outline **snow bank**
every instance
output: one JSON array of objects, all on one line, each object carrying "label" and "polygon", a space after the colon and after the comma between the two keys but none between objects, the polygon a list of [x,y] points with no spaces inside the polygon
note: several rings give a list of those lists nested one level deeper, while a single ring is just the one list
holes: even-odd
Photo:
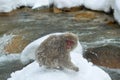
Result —
[{"label": "snow bank", "polygon": [[52,4],[54,4],[56,7],[61,8],[65,8],[63,7],[69,8],[77,6],[81,6],[83,4],[83,0],[70,0],[72,1],[66,0],[14,0],[16,1],[10,0],[0,0],[0,12],[9,12],[21,6],[28,6],[33,8],[31,9],[40,8],[38,7],[48,6],[48,7]]},{"label": "snow bank", "polygon": [[110,0],[111,3],[110,4],[112,9],[114,10],[115,4],[115,0]]},{"label": "snow bank", "polygon": [[101,1],[97,0],[84,0],[84,6],[87,8],[94,10],[96,10],[108,12],[110,11],[111,3],[113,0],[99,0]]},{"label": "snow bank", "polygon": [[120,0],[115,0],[115,4],[114,11],[114,17],[119,24],[120,24]]},{"label": "snow bank", "polygon": [[48,0],[22,0],[23,3],[24,1],[24,6],[28,6],[33,8],[31,9],[33,9],[45,6],[49,6],[51,2]]},{"label": "snow bank", "polygon": [[[36,50],[42,42],[46,39],[51,35],[60,35],[65,33],[51,33],[53,34],[49,34],[38,39],[34,41],[27,45],[29,46],[25,47],[26,48],[22,51],[20,60],[22,60],[20,61],[24,64],[30,63],[28,62],[35,60],[35,52]],[[82,48],[79,42],[78,43],[79,49],[78,47],[74,50],[77,52],[82,53]],[[80,52],[79,50],[80,48]]]},{"label": "snow bank", "polygon": [[52,4],[58,8],[69,8],[83,5],[87,8],[94,10],[98,10],[107,12],[111,11],[110,10],[111,5],[113,7],[114,0],[100,0],[102,1],[94,0],[14,0],[16,1],[10,0],[5,1],[7,0],[0,0],[0,12],[10,12],[12,10],[16,9],[17,7],[24,6],[29,6],[33,8],[31,9],[33,9],[45,6],[50,6]]},{"label": "snow bank", "polygon": [[25,0],[21,1],[24,2],[24,6],[28,6],[32,7],[32,9],[38,8],[41,7],[46,6],[49,7],[52,3],[55,7],[60,8],[69,8],[73,7],[80,6],[83,4],[83,0],[69,0],[71,1],[67,0],[27,0],[23,1]]},{"label": "snow bank", "polygon": [[15,1],[11,0],[0,0],[0,12],[9,12],[17,8],[18,7],[22,6],[23,4],[22,5],[23,2],[19,0],[13,0]]},{"label": "snow bank", "polygon": [[50,0],[13,0],[15,1],[11,0],[0,0],[0,12],[9,12],[15,9],[20,7],[21,6],[28,6],[34,8],[32,9],[37,8],[44,6],[49,6],[51,4]]},{"label": "snow bank", "polygon": [[73,7],[80,6],[82,5],[84,0],[54,0],[53,4],[58,8],[69,8]]},{"label": "snow bank", "polygon": [[119,3],[120,5],[120,0],[99,0],[101,1],[97,0],[14,0],[16,1],[10,0],[0,0],[0,12],[9,12],[21,6],[28,6],[33,8],[31,9],[34,9],[46,6],[49,7],[52,3],[55,7],[60,8],[69,8],[78,6],[82,6],[83,5],[87,8],[94,10],[102,11],[107,12],[109,12],[111,8],[114,9],[114,16],[116,20],[120,25],[120,8]]},{"label": "snow bank", "polygon": [[[66,69],[62,70],[48,69],[47,69],[43,67],[39,67],[39,65],[36,61],[23,68],[23,69],[12,73],[11,76],[11,78],[6,79],[9,80],[57,80],[55,79],[60,80],[111,80],[111,79],[108,74],[101,69],[96,66],[95,66],[91,63],[90,63],[85,59],[83,58],[82,54],[79,53],[75,50],[71,52],[71,58],[73,63],[77,66],[78,66],[80,71],[79,72],[75,72],[71,70]],[[78,47],[78,48],[82,48],[80,47],[82,46]]]}]

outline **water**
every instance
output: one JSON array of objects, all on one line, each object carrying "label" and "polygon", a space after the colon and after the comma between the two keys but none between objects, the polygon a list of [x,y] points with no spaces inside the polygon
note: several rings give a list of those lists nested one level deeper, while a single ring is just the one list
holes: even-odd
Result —
[{"label": "water", "polygon": [[103,67],[99,67],[101,68],[105,71],[111,76],[112,80],[120,80],[120,69],[112,69]]},{"label": "water", "polygon": [[7,78],[9,78],[11,73],[17,71],[15,70],[19,70],[23,68],[25,66],[21,64],[19,60],[15,60],[14,62],[14,60],[11,62],[4,62],[4,64],[0,65],[0,80],[7,80]]},{"label": "water", "polygon": [[[76,20],[75,16],[79,14],[80,13],[86,13],[89,11],[87,10],[83,10],[76,12],[69,12],[65,13],[55,14],[46,10],[40,11],[34,10],[36,11],[31,10],[27,8],[23,8],[25,9],[18,10],[8,14],[4,14],[0,15],[0,44],[3,44],[1,45],[0,46],[1,50],[0,48],[1,53],[0,56],[3,56],[4,54],[3,48],[9,38],[9,41],[12,37],[12,35],[18,35],[22,36],[30,42],[46,34],[56,32],[61,32],[70,31],[75,33],[78,34],[79,38],[80,41],[84,49],[91,47],[96,47],[98,46],[110,44],[120,46],[120,26],[116,23],[109,24],[110,21],[113,21],[112,15],[110,15],[100,12],[93,12],[95,17],[94,19],[89,19],[80,18]],[[0,63],[0,80],[6,80],[9,76],[10,78],[10,73],[23,68],[25,66],[21,64],[18,58],[15,59],[10,61],[9,60],[1,62]],[[115,70],[116,71],[110,70],[112,69],[103,68],[105,71],[109,73],[113,80],[120,80],[120,73]],[[7,36],[2,36],[5,35]]]}]

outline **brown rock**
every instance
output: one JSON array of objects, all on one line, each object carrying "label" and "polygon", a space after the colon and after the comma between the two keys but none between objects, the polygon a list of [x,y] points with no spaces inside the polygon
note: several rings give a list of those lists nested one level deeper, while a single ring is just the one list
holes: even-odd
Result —
[{"label": "brown rock", "polygon": [[83,9],[82,5],[81,7],[74,7],[70,8],[70,12],[72,12],[79,11]]},{"label": "brown rock", "polygon": [[116,22],[112,20],[110,22],[109,20],[106,24],[110,26],[114,26]]},{"label": "brown rock", "polygon": [[54,13],[58,13],[65,12],[73,12],[78,11],[82,9],[82,7],[78,7],[66,8],[61,8],[63,9],[55,8],[54,6],[53,11]]},{"label": "brown rock", "polygon": [[120,47],[109,45],[104,46],[95,48],[91,48],[87,49],[87,50],[84,55],[84,57],[91,61],[92,62],[97,65],[105,66],[111,68],[120,68]]},{"label": "brown rock", "polygon": [[26,40],[21,36],[15,36],[15,38],[14,36],[10,42],[8,42],[8,43],[4,48],[5,52],[10,53],[20,53],[25,47],[25,46],[30,42]]},{"label": "brown rock", "polygon": [[82,19],[86,20],[90,20],[96,18],[96,13],[94,12],[88,11],[84,11],[86,12],[81,12],[76,14],[75,16],[75,20],[84,20]]},{"label": "brown rock", "polygon": [[54,7],[53,10],[54,13],[61,13],[63,11],[61,9],[57,8]]}]

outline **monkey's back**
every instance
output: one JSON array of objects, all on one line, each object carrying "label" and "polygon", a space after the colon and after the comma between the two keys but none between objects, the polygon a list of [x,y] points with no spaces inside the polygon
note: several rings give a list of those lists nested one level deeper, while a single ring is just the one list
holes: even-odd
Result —
[{"label": "monkey's back", "polygon": [[49,67],[50,66],[57,66],[59,63],[59,57],[64,55],[65,52],[62,52],[66,50],[64,50],[65,48],[65,44],[66,46],[65,41],[62,36],[57,36],[59,35],[55,36],[57,35],[53,35],[49,37],[44,41],[43,41],[39,47],[36,52],[36,58],[37,62],[41,65],[44,65]]}]

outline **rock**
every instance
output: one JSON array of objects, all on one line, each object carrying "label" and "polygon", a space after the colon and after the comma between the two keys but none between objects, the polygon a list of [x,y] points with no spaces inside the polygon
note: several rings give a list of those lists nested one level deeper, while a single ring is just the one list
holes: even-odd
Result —
[{"label": "rock", "polygon": [[112,20],[110,21],[109,22],[108,20],[107,25],[111,26],[115,26],[114,25],[116,22]]},{"label": "rock", "polygon": [[56,13],[61,13],[62,11],[62,10],[57,8],[53,8],[53,12]]},{"label": "rock", "polygon": [[104,66],[111,68],[120,68],[120,47],[115,46],[111,45],[107,45],[105,46],[98,47],[94,48],[91,48],[87,49],[87,50],[84,55],[84,57],[88,59],[90,61],[97,65]]},{"label": "rock", "polygon": [[53,10],[54,13],[58,13],[65,12],[72,12],[79,11],[83,8],[82,7],[78,7],[66,8],[59,9],[59,8],[54,7]]},{"label": "rock", "polygon": [[96,13],[94,12],[89,11],[85,12],[81,12],[76,14],[75,16],[75,20],[91,20],[95,18],[96,18]]},{"label": "rock", "polygon": [[30,41],[28,41],[21,36],[15,36],[15,38],[14,36],[10,42],[8,42],[8,43],[4,48],[5,52],[8,53],[20,53],[25,47],[29,42]]}]

